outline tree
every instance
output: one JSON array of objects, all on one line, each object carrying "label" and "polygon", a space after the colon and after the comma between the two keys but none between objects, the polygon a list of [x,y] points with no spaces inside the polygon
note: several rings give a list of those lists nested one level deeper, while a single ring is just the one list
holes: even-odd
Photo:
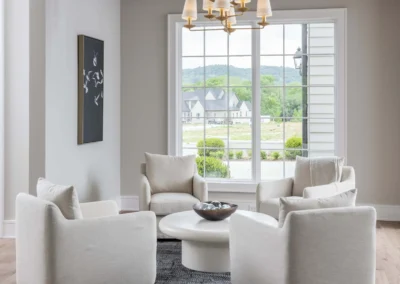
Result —
[{"label": "tree", "polygon": [[277,87],[270,87],[275,85],[275,78],[270,75],[261,75],[261,84],[262,88],[261,93],[261,115],[269,115],[275,118],[282,116],[282,92],[281,88]]},{"label": "tree", "polygon": [[252,99],[252,89],[250,88],[239,88],[237,87],[232,89],[233,93],[235,93],[239,100],[242,101],[251,101]]},{"label": "tree", "polygon": [[269,92],[264,90],[262,91],[261,100],[261,115],[268,115],[275,118],[280,117],[281,117],[282,108],[282,104],[278,94],[269,91]]},{"label": "tree", "polygon": [[300,87],[300,83],[294,82],[288,85],[286,96],[285,101],[286,99],[286,116],[289,117],[302,117],[302,87]]},{"label": "tree", "polygon": [[262,86],[272,86],[274,85],[276,81],[274,76],[270,75],[262,75],[260,78],[261,87]]},{"label": "tree", "polygon": [[220,76],[218,77],[210,78],[206,80],[206,87],[220,87],[226,85],[226,80],[225,76]]}]

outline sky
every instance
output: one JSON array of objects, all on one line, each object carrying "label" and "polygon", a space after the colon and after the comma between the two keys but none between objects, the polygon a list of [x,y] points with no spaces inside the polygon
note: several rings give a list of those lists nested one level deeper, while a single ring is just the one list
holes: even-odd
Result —
[{"label": "sky", "polygon": [[[291,24],[289,25],[271,25],[260,31],[261,33],[261,65],[274,66],[283,66],[285,60],[285,66],[294,68],[294,64],[293,55],[302,44],[302,24]],[[228,43],[228,35],[223,31],[193,32],[183,28],[182,41],[182,56],[203,56],[205,51],[205,56],[221,56],[219,57],[206,57],[206,65],[212,65],[216,64],[223,65],[227,65]],[[238,30],[229,35],[229,53],[231,56],[229,60],[229,65],[241,68],[251,68],[251,50],[252,46],[251,35],[252,30]],[[182,65],[183,69],[189,69],[203,66],[205,60],[201,57],[196,58],[192,57],[183,59]],[[233,54],[238,57],[232,57]]]}]

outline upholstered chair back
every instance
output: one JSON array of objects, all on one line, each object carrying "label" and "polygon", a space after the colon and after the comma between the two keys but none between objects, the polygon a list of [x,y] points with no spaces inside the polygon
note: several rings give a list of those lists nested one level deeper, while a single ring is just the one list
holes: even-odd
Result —
[{"label": "upholstered chair back", "polygon": [[241,284],[245,283],[258,284],[272,283],[291,284],[330,283],[374,284],[376,267],[376,213],[373,207],[343,207],[338,208],[307,210],[289,212],[283,227],[269,224],[258,217],[253,217],[240,213],[232,215],[230,222],[230,238],[231,280],[233,284]]},{"label": "upholstered chair back", "polygon": [[[163,178],[165,181],[164,185],[165,184],[174,183],[179,183],[179,171],[177,171],[175,176],[170,176],[172,177],[166,176],[164,174]],[[174,192],[174,188],[170,189],[162,190],[164,191],[158,190],[154,191],[154,190],[155,189],[151,188],[151,194],[160,193],[161,193],[182,192],[182,189]],[[142,163],[140,168],[141,174],[149,179],[149,183],[151,184],[151,180],[147,173],[146,167],[147,169],[147,167],[146,163]],[[186,193],[193,194],[193,183],[191,182],[187,187],[186,185],[184,192]],[[198,173],[197,169],[197,165],[195,162],[194,165],[193,177]]]},{"label": "upholstered chair back", "polygon": [[288,250],[290,254],[287,269],[290,284],[299,283],[303,284],[310,283],[319,275],[323,275],[327,283],[371,283],[375,277],[375,254],[376,222],[376,211],[371,207],[355,207],[351,208],[340,208],[298,211],[290,212],[282,230],[288,233]]},{"label": "upholstered chair back", "polygon": [[[141,174],[146,176],[146,163],[141,163],[140,174],[141,172]],[[195,164],[195,169],[194,174],[197,174],[198,172],[197,164]]]}]

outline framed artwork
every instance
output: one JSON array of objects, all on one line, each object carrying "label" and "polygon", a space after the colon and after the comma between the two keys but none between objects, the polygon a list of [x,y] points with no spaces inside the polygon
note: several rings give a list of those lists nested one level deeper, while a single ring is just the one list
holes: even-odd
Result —
[{"label": "framed artwork", "polygon": [[82,144],[94,142],[103,141],[103,118],[104,96],[104,41],[93,38],[83,35],[79,35],[78,38],[78,144]]}]

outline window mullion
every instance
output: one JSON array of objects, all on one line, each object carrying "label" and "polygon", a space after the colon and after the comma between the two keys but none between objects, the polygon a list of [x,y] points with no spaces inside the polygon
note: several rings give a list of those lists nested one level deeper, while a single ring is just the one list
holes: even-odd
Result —
[{"label": "window mullion", "polygon": [[203,177],[205,178],[207,174],[206,169],[206,146],[207,148],[206,135],[207,128],[206,121],[207,114],[206,91],[206,39],[205,30],[203,30],[203,82],[204,100],[203,102],[204,106],[203,129],[203,142],[204,140],[203,147]]},{"label": "window mullion", "polygon": [[[287,152],[285,151],[286,145],[286,123],[287,119],[285,118],[287,117],[286,104],[286,56],[283,56],[283,80],[282,85],[283,83],[282,96],[282,106],[283,116],[282,120],[283,130],[283,148],[284,150],[282,154],[283,154],[283,177],[286,178],[286,163],[287,161],[285,153]],[[285,54],[286,50],[286,26],[284,23],[283,28],[283,54]]]},{"label": "window mullion", "polygon": [[183,135],[182,112],[182,107],[181,103],[182,97],[182,75],[181,77],[182,71],[182,29],[179,25],[176,29],[177,37],[176,36],[178,46],[176,47],[176,51],[177,55],[176,62],[177,66],[175,66],[178,75],[175,77],[176,83],[177,88],[174,89],[177,94],[177,98],[175,102],[175,123],[176,127],[175,131],[175,138],[174,136],[175,143],[174,152],[168,154],[175,155],[183,155],[182,140]]},{"label": "window mullion", "polygon": [[[230,174],[230,160],[229,156],[230,146],[230,35],[228,35],[227,38],[227,86],[228,84],[227,93],[227,154],[226,152],[227,158],[227,164],[229,172]],[[231,175],[229,174],[228,178],[230,179]]]},{"label": "window mullion", "polygon": [[[260,30],[252,30],[252,91],[253,95],[252,100],[252,152],[253,150],[252,159],[252,177],[255,182],[260,182],[261,178],[261,158],[260,154],[261,150],[261,122],[260,109],[261,103],[260,74]],[[252,25],[256,26],[255,21]]]}]

